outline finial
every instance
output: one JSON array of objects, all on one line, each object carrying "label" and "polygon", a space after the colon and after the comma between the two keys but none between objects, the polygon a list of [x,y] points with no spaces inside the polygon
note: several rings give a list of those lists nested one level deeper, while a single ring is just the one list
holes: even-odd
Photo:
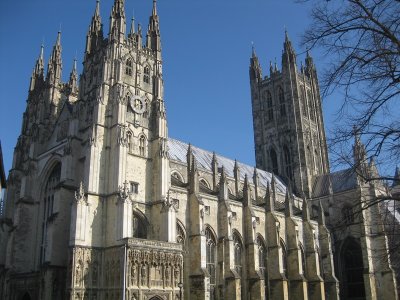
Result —
[{"label": "finial", "polygon": [[157,5],[156,7],[157,1],[155,0],[153,0],[153,8],[152,15],[155,16],[157,15]]},{"label": "finial", "polygon": [[96,4],[95,15],[98,16],[100,15],[100,0],[96,0]]},{"label": "finial", "polygon": [[61,41],[61,22],[60,24],[60,30],[58,31],[56,44],[59,45],[60,45]]},{"label": "finial", "polygon": [[256,57],[255,46],[254,47],[254,43],[252,40],[251,44],[252,48],[252,56],[253,58]]}]

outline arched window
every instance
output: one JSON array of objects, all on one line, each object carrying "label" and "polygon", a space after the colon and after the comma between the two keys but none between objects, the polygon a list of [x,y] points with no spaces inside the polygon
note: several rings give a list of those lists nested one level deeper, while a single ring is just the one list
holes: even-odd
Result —
[{"label": "arched window", "polygon": [[285,165],[285,169],[286,175],[289,180],[292,180],[292,172],[291,159],[290,152],[287,146],[286,145],[283,147],[284,157]]},{"label": "arched window", "polygon": [[205,187],[209,189],[210,189],[210,186],[206,180],[202,178],[202,179],[199,180],[199,183]]},{"label": "arched window", "polygon": [[144,156],[145,156],[145,146],[146,140],[144,135],[142,135],[139,139],[139,155]]},{"label": "arched window", "polygon": [[143,80],[144,82],[149,84],[150,82],[150,69],[147,65],[144,69],[144,75]]},{"label": "arched window", "polygon": [[282,253],[282,263],[283,273],[284,273],[286,278],[288,278],[288,272],[287,265],[288,267],[287,260],[287,254],[286,247],[282,240],[281,240],[280,244]]},{"label": "arched window", "polygon": [[145,223],[145,221],[139,215],[134,212],[132,218],[132,236],[136,238],[146,239],[147,237],[147,229]]},{"label": "arched window", "polygon": [[132,60],[133,59],[128,58],[126,61],[126,63],[125,74],[129,76],[132,76],[133,71]]},{"label": "arched window", "polygon": [[308,104],[305,91],[304,92],[304,87],[302,87],[301,92],[301,101],[303,108],[302,112],[305,117],[309,116],[308,115]]},{"label": "arched window", "polygon": [[205,231],[206,241],[206,266],[208,271],[210,275],[210,285],[215,288],[216,280],[216,239],[212,232],[210,228],[207,227]]},{"label": "arched window", "polygon": [[234,249],[234,267],[238,275],[242,276],[242,255],[243,249],[242,245],[241,240],[237,233],[234,233],[233,237]]},{"label": "arched window", "polygon": [[43,198],[43,206],[42,229],[42,237],[41,250],[40,263],[44,263],[46,255],[47,239],[47,225],[52,216],[54,212],[54,204],[55,194],[58,188],[60,182],[61,172],[61,163],[56,163],[58,164],[54,167],[47,180],[45,186]]},{"label": "arched window", "polygon": [[127,144],[128,152],[131,153],[133,152],[133,146],[132,133],[133,132],[129,131],[127,133]]},{"label": "arched window", "polygon": [[270,154],[270,159],[272,168],[272,172],[276,174],[278,174],[278,164],[277,155],[274,149],[272,148],[271,147]]},{"label": "arched window", "polygon": [[176,239],[177,243],[179,243],[183,245],[183,247],[185,246],[185,242],[186,238],[185,232],[181,225],[177,222],[176,227]]},{"label": "arched window", "polygon": [[181,182],[184,182],[183,178],[177,171],[173,171],[175,172],[172,172],[171,177],[175,178],[176,179]]},{"label": "arched window", "polygon": [[278,92],[278,96],[280,108],[280,113],[281,117],[285,117],[286,115],[286,108],[284,94],[283,89],[280,87],[279,86]]},{"label": "arched window", "polygon": [[363,275],[363,266],[362,251],[361,247],[358,242],[351,238],[349,238],[344,242],[341,253],[342,263],[342,276],[343,280],[341,281],[342,285],[341,291],[344,293],[341,298],[348,299],[365,299],[365,289]]},{"label": "arched window", "polygon": [[268,122],[273,120],[274,116],[273,111],[273,107],[272,96],[270,92],[268,90],[266,93],[266,121]]}]

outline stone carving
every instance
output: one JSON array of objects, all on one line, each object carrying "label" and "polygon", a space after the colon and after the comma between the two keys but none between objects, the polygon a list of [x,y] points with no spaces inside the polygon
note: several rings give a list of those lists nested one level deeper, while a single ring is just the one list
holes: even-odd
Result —
[{"label": "stone carving", "polygon": [[147,266],[144,264],[143,263],[141,270],[141,284],[143,285],[147,285]]},{"label": "stone carving", "polygon": [[131,193],[128,187],[129,185],[128,181],[126,179],[125,182],[124,181],[123,186],[120,186],[118,187],[119,191],[118,190],[119,195],[119,199],[124,202],[128,199],[131,194]]},{"label": "stone carving", "polygon": [[83,202],[87,204],[87,198],[85,196],[84,185],[82,181],[81,180],[79,188],[76,192],[75,190],[75,198],[78,204],[82,203]]},{"label": "stone carving", "polygon": [[169,151],[167,143],[167,139],[163,138],[160,141],[160,148],[159,153],[160,157],[167,158],[169,157]]}]

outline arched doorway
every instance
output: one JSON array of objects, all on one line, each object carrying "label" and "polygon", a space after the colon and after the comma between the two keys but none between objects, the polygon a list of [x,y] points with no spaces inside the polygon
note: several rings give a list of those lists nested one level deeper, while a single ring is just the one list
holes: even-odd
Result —
[{"label": "arched doorway", "polygon": [[351,300],[365,300],[365,290],[363,274],[363,267],[362,250],[360,245],[355,239],[351,238],[347,238],[344,243],[342,247],[341,255],[342,275],[342,299]]}]

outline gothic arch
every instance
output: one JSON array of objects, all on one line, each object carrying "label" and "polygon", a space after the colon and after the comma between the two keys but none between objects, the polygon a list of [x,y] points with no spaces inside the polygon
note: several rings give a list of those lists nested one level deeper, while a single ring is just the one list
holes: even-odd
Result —
[{"label": "gothic arch", "polygon": [[[133,208],[132,221],[132,233],[133,237],[146,239],[147,237],[148,231],[150,224],[147,218],[143,212],[136,208]],[[136,221],[137,219],[136,224],[135,223],[135,219]]]},{"label": "gothic arch", "polygon": [[146,150],[147,146],[147,138],[145,134],[144,133],[140,133],[138,137],[139,143],[139,155],[144,156],[146,156],[147,152]]},{"label": "gothic arch", "polygon": [[38,176],[39,182],[44,182],[49,176],[53,169],[57,164],[61,164],[61,155],[57,154],[53,154],[50,158],[46,163],[44,167]]},{"label": "gothic arch", "polygon": [[360,300],[365,299],[365,287],[363,275],[364,271],[362,249],[359,241],[352,237],[347,237],[343,242],[341,246],[339,258],[340,259],[339,263],[343,280],[341,282],[341,286],[340,290],[342,294],[341,298],[348,300],[354,299]]},{"label": "gothic arch", "polygon": [[215,235],[211,226],[207,225],[205,228],[206,244],[206,267],[209,274],[210,284],[210,299],[215,299],[215,290],[216,280],[217,258],[217,240],[216,235]]},{"label": "gothic arch", "polygon": [[269,160],[271,164],[271,169],[274,174],[279,174],[279,169],[278,158],[277,153],[274,147],[270,147],[268,154]]},{"label": "gothic arch", "polygon": [[199,183],[203,184],[203,185],[209,189],[210,189],[210,185],[206,179],[204,178],[200,178],[199,181]]},{"label": "gothic arch", "polygon": [[171,177],[173,177],[177,179],[182,182],[184,182],[184,179],[182,175],[179,171],[175,170],[174,169],[171,173]]},{"label": "gothic arch", "polygon": [[185,248],[186,242],[186,231],[185,227],[182,222],[178,219],[177,218],[176,229],[176,242],[182,244]]},{"label": "gothic arch", "polygon": [[279,106],[280,116],[282,117],[286,117],[286,105],[285,101],[284,92],[282,86],[279,86],[278,89],[278,96]]}]

